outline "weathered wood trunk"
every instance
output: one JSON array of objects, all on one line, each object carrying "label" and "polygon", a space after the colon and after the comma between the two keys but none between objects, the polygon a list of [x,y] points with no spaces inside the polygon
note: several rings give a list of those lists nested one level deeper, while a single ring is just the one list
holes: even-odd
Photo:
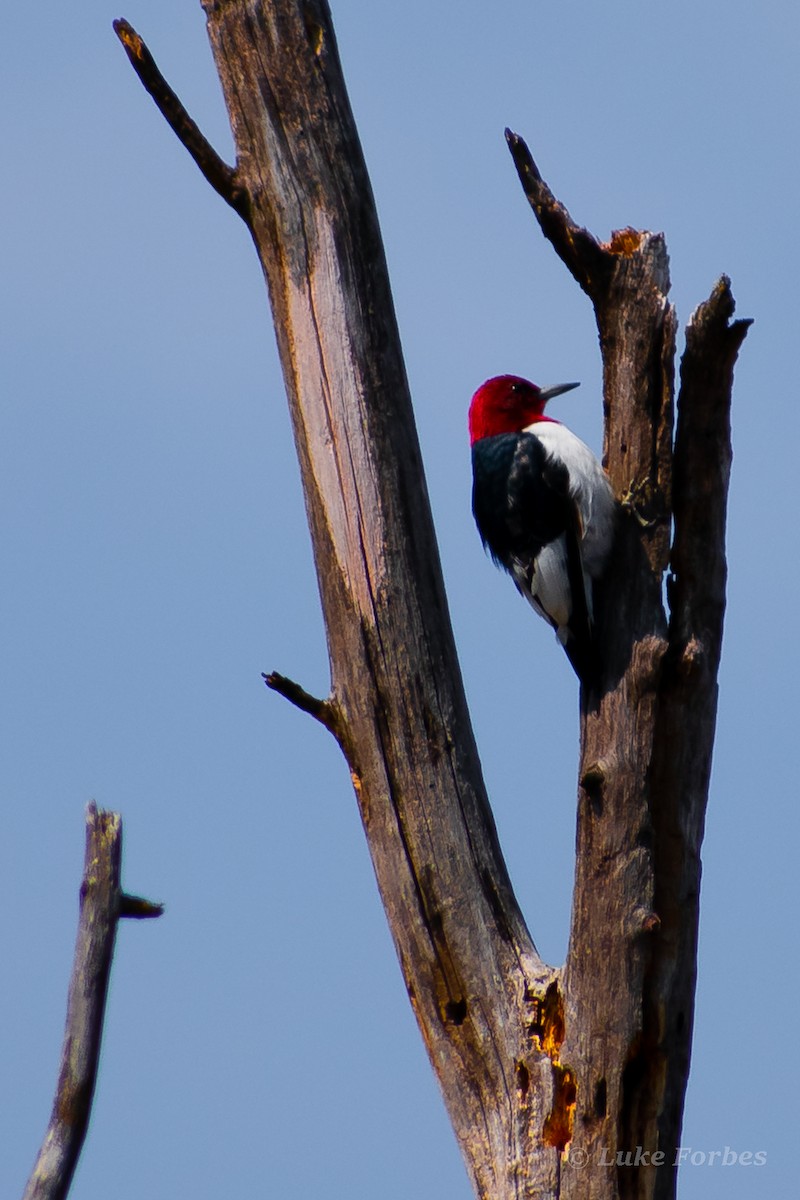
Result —
[{"label": "weathered wood trunk", "polygon": [[528,1030],[539,1014],[551,975],[540,961],[514,901],[490,813],[461,683],[388,279],[373,201],[325,7],[312,4],[207,4],[209,29],[237,144],[239,181],[251,198],[249,222],[267,279],[299,456],[329,644],[332,690],[323,712],[347,755],[381,893],[408,991],[460,1139],[469,1143],[472,1173],[482,1194],[515,1196],[533,1143],[550,1193],[555,1191],[557,1156],[536,1137],[548,1115],[553,1087],[550,1058],[536,1048]]},{"label": "weathered wood trunk", "polygon": [[110,973],[118,923],[121,918],[148,919],[162,915],[163,907],[121,890],[122,822],[119,814],[98,809],[92,802],[86,811],[86,844],[83,875],[80,891],[80,912],[58,1080],[49,1124],[23,1195],[23,1200],[66,1200],[88,1128],[97,1077]]},{"label": "weathered wood trunk", "polygon": [[[724,601],[724,526],[731,371],[746,323],[727,324],[733,302],[722,283],[696,321],[686,358],[675,454],[672,448],[672,381],[676,323],[669,303],[666,252],[661,237],[626,230],[605,247],[576,226],[548,192],[520,138],[508,138],[526,192],[546,233],[595,304],[605,368],[606,462],[622,505],[618,540],[603,607],[605,670],[599,693],[583,696],[576,886],[568,961],[560,971],[541,962],[513,897],[488,805],[459,673],[376,215],[324,0],[202,0],[238,151],[235,170],[221,163],[182,110],[137,35],[123,22],[117,27],[134,66],[210,182],[247,221],[264,268],[290,405],[328,637],[332,684],[329,698],[319,701],[279,674],[267,682],[326,724],[348,759],[379,886],[408,992],[477,1194],[486,1198],[671,1196],[690,1048],[700,842],[714,725],[714,703]],[[614,1154],[638,1147],[663,1154],[663,1166],[616,1168]],[[668,622],[661,603],[674,514],[672,611]]]}]

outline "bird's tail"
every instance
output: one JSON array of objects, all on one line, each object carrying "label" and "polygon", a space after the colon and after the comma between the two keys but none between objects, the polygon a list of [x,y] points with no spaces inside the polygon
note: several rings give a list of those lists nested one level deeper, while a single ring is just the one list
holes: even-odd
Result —
[{"label": "bird's tail", "polygon": [[567,572],[571,599],[571,613],[566,629],[559,631],[559,638],[562,642],[570,662],[584,688],[593,689],[598,686],[600,675],[600,659],[594,631],[592,583],[585,570],[582,559],[579,519],[576,511],[575,518],[565,532]]}]

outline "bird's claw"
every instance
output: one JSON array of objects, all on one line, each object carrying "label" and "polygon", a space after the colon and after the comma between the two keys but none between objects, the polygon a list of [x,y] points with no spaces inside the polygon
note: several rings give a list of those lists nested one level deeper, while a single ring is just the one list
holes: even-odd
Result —
[{"label": "bird's claw", "polygon": [[629,510],[643,529],[653,528],[658,522],[658,516],[647,516],[647,510],[653,508],[655,501],[655,490],[650,478],[639,481],[633,479],[620,497],[620,505]]}]

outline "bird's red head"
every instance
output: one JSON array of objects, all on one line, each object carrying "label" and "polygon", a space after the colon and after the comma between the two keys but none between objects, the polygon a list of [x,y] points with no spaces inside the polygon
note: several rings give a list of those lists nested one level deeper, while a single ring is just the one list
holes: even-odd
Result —
[{"label": "bird's red head", "polygon": [[519,376],[503,375],[487,380],[474,394],[469,408],[469,432],[471,445],[483,438],[501,434],[519,432],[538,420],[551,420],[543,415],[546,403],[553,397],[578,386],[576,382],[543,389]]}]

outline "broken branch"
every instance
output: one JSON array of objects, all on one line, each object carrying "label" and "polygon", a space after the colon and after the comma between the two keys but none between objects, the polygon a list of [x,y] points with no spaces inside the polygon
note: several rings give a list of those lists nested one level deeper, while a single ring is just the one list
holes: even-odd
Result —
[{"label": "broken branch", "polygon": [[564,205],[557,200],[543,179],[524,139],[509,129],[505,129],[505,136],[523,189],[543,232],[580,286],[594,300],[607,286],[614,264],[614,255],[604,248],[590,232],[575,222]]},{"label": "broken branch", "polygon": [[302,711],[312,716],[339,739],[339,724],[337,709],[330,700],[324,700],[312,695],[294,681],[276,672],[261,674],[267,687],[285,698]]},{"label": "broken branch", "polygon": [[239,183],[237,172],[220,157],[202,133],[160,71],[145,43],[132,26],[124,18],[113,21],[113,27],[123,46],[138,77],[177,136],[213,188],[247,223],[249,208],[249,194]]}]

